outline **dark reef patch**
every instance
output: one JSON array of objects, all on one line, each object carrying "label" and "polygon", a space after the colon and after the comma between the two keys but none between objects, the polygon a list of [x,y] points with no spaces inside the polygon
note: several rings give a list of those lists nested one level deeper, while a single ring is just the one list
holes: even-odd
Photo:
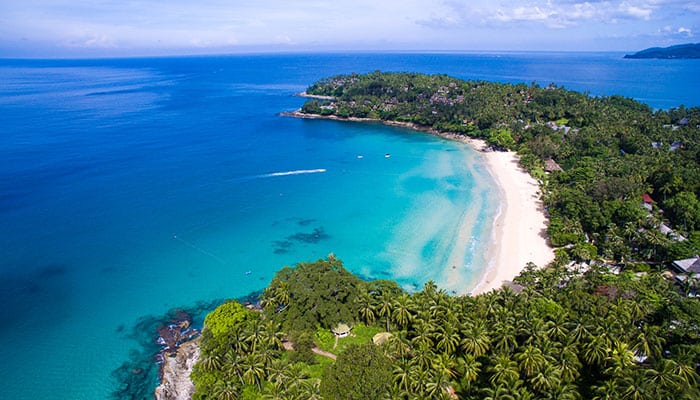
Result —
[{"label": "dark reef patch", "polygon": [[297,223],[302,226],[307,226],[315,222],[317,220],[313,219],[300,219]]},{"label": "dark reef patch", "polygon": [[[323,227],[316,227],[310,232],[298,232],[292,235],[287,236],[284,240],[277,240],[272,243],[274,254],[286,254],[294,250],[294,245],[298,243],[307,244],[316,244],[331,237],[325,231]],[[305,220],[297,222],[301,225],[315,221],[313,220]]]},{"label": "dark reef patch", "polygon": [[313,229],[313,231],[308,233],[306,232],[299,232],[295,234],[288,236],[287,239],[291,241],[303,242],[304,243],[315,244],[330,237],[325,231],[323,227],[318,227]]},{"label": "dark reef patch", "polygon": [[292,247],[293,247],[293,243],[291,241],[287,240],[280,240],[282,241],[277,241],[273,242],[274,252],[274,254],[284,254],[289,253]]}]

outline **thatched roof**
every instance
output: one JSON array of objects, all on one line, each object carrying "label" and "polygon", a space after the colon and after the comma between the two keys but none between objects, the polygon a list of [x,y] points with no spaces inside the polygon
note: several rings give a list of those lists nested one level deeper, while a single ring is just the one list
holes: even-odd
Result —
[{"label": "thatched roof", "polygon": [[334,334],[338,336],[343,335],[347,335],[350,331],[352,329],[349,325],[341,323],[342,324],[339,324],[330,330],[334,333]]},{"label": "thatched roof", "polygon": [[544,170],[547,172],[559,171],[563,171],[563,170],[554,160],[550,158],[545,160],[545,165]]},{"label": "thatched roof", "polygon": [[372,339],[373,343],[376,345],[380,345],[386,342],[389,338],[393,336],[391,333],[387,332],[381,332],[376,334],[375,334]]}]

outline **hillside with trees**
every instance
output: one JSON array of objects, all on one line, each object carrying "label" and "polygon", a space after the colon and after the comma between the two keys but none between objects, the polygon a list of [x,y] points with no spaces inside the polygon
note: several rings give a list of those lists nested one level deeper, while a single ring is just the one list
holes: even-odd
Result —
[{"label": "hillside with trees", "polygon": [[[518,277],[519,292],[506,288],[475,297],[450,295],[429,282],[417,293],[407,293],[386,281],[364,282],[352,276],[335,257],[281,270],[262,296],[263,311],[253,311],[235,302],[224,304],[208,316],[201,341],[201,357],[192,376],[196,386],[195,399],[533,399],[542,398],[573,399],[697,399],[700,395],[696,366],[700,360],[700,302],[685,295],[659,273],[639,275],[629,272],[614,274],[599,266],[580,272],[556,265],[541,270],[531,266]],[[353,327],[351,336],[334,340],[328,336],[338,320]],[[318,346],[337,355],[336,361],[311,350]]]}]

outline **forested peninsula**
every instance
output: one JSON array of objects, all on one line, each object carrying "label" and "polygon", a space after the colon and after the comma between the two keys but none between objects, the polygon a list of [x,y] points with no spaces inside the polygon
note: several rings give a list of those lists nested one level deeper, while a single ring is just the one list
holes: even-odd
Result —
[{"label": "forested peninsula", "polygon": [[700,253],[700,108],[655,110],[634,100],[617,96],[596,97],[555,86],[465,81],[442,75],[379,72],[330,77],[308,87],[307,94],[320,97],[306,102],[297,116],[397,123],[432,132],[485,139],[494,151],[509,149],[519,152],[521,165],[539,180],[550,221],[548,235],[557,257],[549,266],[528,265],[512,285],[477,296],[452,296],[429,281],[419,292],[407,293],[391,281],[364,281],[348,272],[335,256],[280,269],[256,305],[245,306],[232,300],[220,306],[206,318],[200,342],[199,362],[194,366],[195,399],[613,399],[699,399],[700,323],[696,254]]},{"label": "forested peninsula", "polygon": [[689,44],[684,44],[666,47],[662,48],[658,47],[649,48],[632,54],[625,55],[624,58],[635,59],[696,59],[700,58],[700,43],[687,43]]}]

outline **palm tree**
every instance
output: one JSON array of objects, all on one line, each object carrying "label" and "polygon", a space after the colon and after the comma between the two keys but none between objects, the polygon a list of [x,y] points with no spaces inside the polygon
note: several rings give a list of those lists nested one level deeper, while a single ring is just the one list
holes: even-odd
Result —
[{"label": "palm tree", "polygon": [[586,341],[590,336],[590,326],[580,322],[574,324],[572,328],[569,332],[569,340],[574,343],[582,343]]},{"label": "palm tree", "polygon": [[237,327],[234,331],[231,336],[231,344],[233,351],[239,354],[243,354],[247,353],[249,349],[246,334],[243,329]]},{"label": "palm tree", "polygon": [[436,345],[437,350],[441,351],[445,354],[453,354],[456,350],[460,343],[460,336],[453,324],[440,325],[435,333]]},{"label": "palm tree", "polygon": [[514,391],[505,384],[499,384],[492,387],[488,387],[484,388],[481,392],[482,395],[481,400],[517,400],[521,399],[521,395],[518,391]]},{"label": "palm tree", "polygon": [[379,299],[379,303],[377,309],[377,314],[381,317],[386,317],[386,331],[389,332],[390,330],[390,319],[392,312],[393,303],[391,298],[388,293],[383,293]]},{"label": "palm tree", "polygon": [[237,376],[242,385],[246,383],[243,378],[243,368],[244,364],[241,356],[233,350],[229,350],[225,356],[225,362],[224,366],[226,374],[232,377]]},{"label": "palm tree", "polygon": [[242,376],[245,383],[250,385],[255,384],[257,385],[259,389],[261,388],[260,384],[262,379],[264,379],[265,375],[265,365],[260,359],[257,353],[251,353],[244,358],[243,365],[243,374]]},{"label": "palm tree", "polygon": [[435,372],[443,375],[450,379],[456,378],[458,374],[458,363],[454,357],[455,356],[444,354],[438,354],[434,359],[430,369]]},{"label": "palm tree", "polygon": [[401,390],[409,391],[412,385],[411,372],[412,365],[406,360],[400,360],[395,366],[393,372],[394,385]]},{"label": "palm tree", "polygon": [[263,398],[273,400],[283,400],[287,399],[286,395],[288,394],[288,390],[286,388],[283,384],[279,382],[274,381],[269,385],[265,385],[263,392]]},{"label": "palm tree", "polygon": [[432,365],[433,359],[435,355],[431,347],[422,344],[415,348],[414,349],[414,356],[411,360],[411,364],[419,366],[422,370],[426,371],[430,369]]},{"label": "palm tree", "polygon": [[542,393],[545,393],[553,389],[558,386],[561,382],[560,378],[557,371],[552,364],[545,362],[532,377],[529,382],[532,387],[536,390]]},{"label": "palm tree", "polygon": [[463,333],[463,338],[461,342],[461,347],[467,354],[471,354],[476,358],[480,357],[488,352],[491,343],[491,339],[489,335],[485,320],[481,319],[477,319],[476,321],[468,321],[466,324],[466,328]]},{"label": "palm tree", "polygon": [[676,387],[682,385],[682,379],[674,373],[677,365],[675,361],[668,359],[662,359],[655,365],[653,369],[648,369],[646,374],[652,384],[652,387],[656,388],[661,398],[661,394],[666,393]]},{"label": "palm tree", "polygon": [[234,400],[238,399],[241,390],[230,381],[216,383],[214,387],[213,392],[215,398],[221,400]]},{"label": "palm tree", "polygon": [[286,379],[286,371],[289,366],[287,362],[282,359],[274,359],[270,364],[267,371],[268,373],[268,380],[274,383],[279,383],[279,384],[283,383]]},{"label": "palm tree", "polygon": [[541,318],[528,316],[520,321],[519,326],[518,333],[520,337],[525,337],[525,344],[538,344],[542,343],[545,339],[546,333],[546,327],[544,322]]},{"label": "palm tree", "polygon": [[560,376],[564,382],[574,382],[580,375],[581,368],[582,366],[577,354],[576,346],[573,344],[568,344],[561,349],[556,357],[556,367]]},{"label": "palm tree", "polygon": [[681,387],[688,389],[692,389],[696,394],[698,391],[698,380],[700,379],[696,371],[694,366],[683,363],[676,363],[673,367],[672,371],[678,378],[680,382]]},{"label": "palm tree", "polygon": [[462,377],[461,382],[462,389],[468,391],[471,389],[471,385],[477,380],[481,372],[481,368],[482,364],[476,360],[476,357],[470,354],[465,354],[464,357],[459,359],[457,368],[459,374]]},{"label": "palm tree", "polygon": [[660,334],[661,327],[653,325],[644,325],[635,336],[633,340],[633,345],[632,349],[636,355],[644,357],[660,358],[665,339]]},{"label": "palm tree", "polygon": [[565,340],[569,332],[566,326],[566,318],[562,315],[563,316],[558,316],[553,319],[549,321],[545,324],[547,329],[546,332],[546,336],[551,339],[556,340],[561,342]]},{"label": "palm tree", "polygon": [[264,329],[263,324],[260,318],[255,318],[251,323],[247,324],[242,333],[245,341],[248,345],[249,348],[252,353],[255,353],[258,344],[264,337]]},{"label": "palm tree", "polygon": [[219,356],[214,354],[210,354],[203,356],[198,363],[204,372],[212,372],[221,369],[222,365],[221,360]]},{"label": "palm tree", "polygon": [[502,353],[511,353],[517,344],[516,337],[516,331],[515,326],[509,323],[496,322],[493,327],[494,341],[494,348],[498,351]]},{"label": "palm tree", "polygon": [[374,322],[375,318],[375,307],[373,303],[373,300],[371,295],[365,291],[362,291],[356,299],[359,307],[359,313],[360,317],[366,324],[370,325]]},{"label": "palm tree", "polygon": [[284,348],[283,341],[285,334],[279,330],[280,325],[271,320],[267,320],[263,327],[263,339],[265,343],[270,349],[275,350],[280,350]]},{"label": "palm tree", "polygon": [[287,383],[288,387],[293,387],[297,386],[300,382],[309,377],[309,376],[304,365],[300,363],[295,363],[293,364],[289,364],[285,371],[285,380]]},{"label": "palm tree", "polygon": [[519,367],[526,377],[531,377],[542,368],[546,361],[545,358],[540,349],[531,345],[527,345],[520,348],[518,353],[515,356],[515,360],[519,363]]},{"label": "palm tree", "polygon": [[637,400],[643,400],[653,398],[650,396],[651,392],[648,387],[646,377],[641,373],[635,373],[630,376],[626,376],[623,380],[623,386],[625,387],[622,398],[624,399]]},{"label": "palm tree", "polygon": [[410,340],[414,346],[421,347],[432,347],[434,343],[431,337],[432,332],[430,325],[421,319],[416,319],[414,325],[414,337]]},{"label": "palm tree", "polygon": [[301,382],[299,396],[305,400],[322,400],[320,392],[320,384],[321,380],[319,379],[309,378],[311,379],[306,379]]},{"label": "palm tree", "polygon": [[517,363],[515,361],[511,360],[509,356],[505,354],[500,354],[492,358],[490,365],[488,370],[491,374],[490,382],[494,385],[502,384],[507,385],[517,381],[519,376]]},{"label": "palm tree", "polygon": [[413,318],[412,311],[413,303],[410,296],[404,293],[397,297],[394,301],[392,318],[394,322],[398,324],[402,329],[406,328]]},{"label": "palm tree", "polygon": [[583,345],[583,358],[586,363],[591,366],[601,366],[604,361],[607,357],[610,351],[610,345],[607,335],[603,334],[598,336],[593,336],[591,340]]},{"label": "palm tree", "polygon": [[556,386],[549,391],[549,395],[551,399],[566,400],[580,400],[581,396],[578,389],[576,385],[571,383],[563,383]]},{"label": "palm tree", "polygon": [[425,383],[425,392],[428,398],[436,399],[447,393],[447,389],[450,385],[450,383],[447,376],[439,372],[435,373],[428,374],[427,380]]},{"label": "palm tree", "polygon": [[601,385],[593,387],[595,395],[592,400],[617,400],[621,397],[618,392],[618,382],[615,380],[609,379],[603,381]]},{"label": "palm tree", "polygon": [[612,350],[606,359],[607,367],[604,372],[609,375],[616,377],[623,377],[635,364],[635,357],[633,352],[627,343],[616,340],[615,339],[613,342]]}]

